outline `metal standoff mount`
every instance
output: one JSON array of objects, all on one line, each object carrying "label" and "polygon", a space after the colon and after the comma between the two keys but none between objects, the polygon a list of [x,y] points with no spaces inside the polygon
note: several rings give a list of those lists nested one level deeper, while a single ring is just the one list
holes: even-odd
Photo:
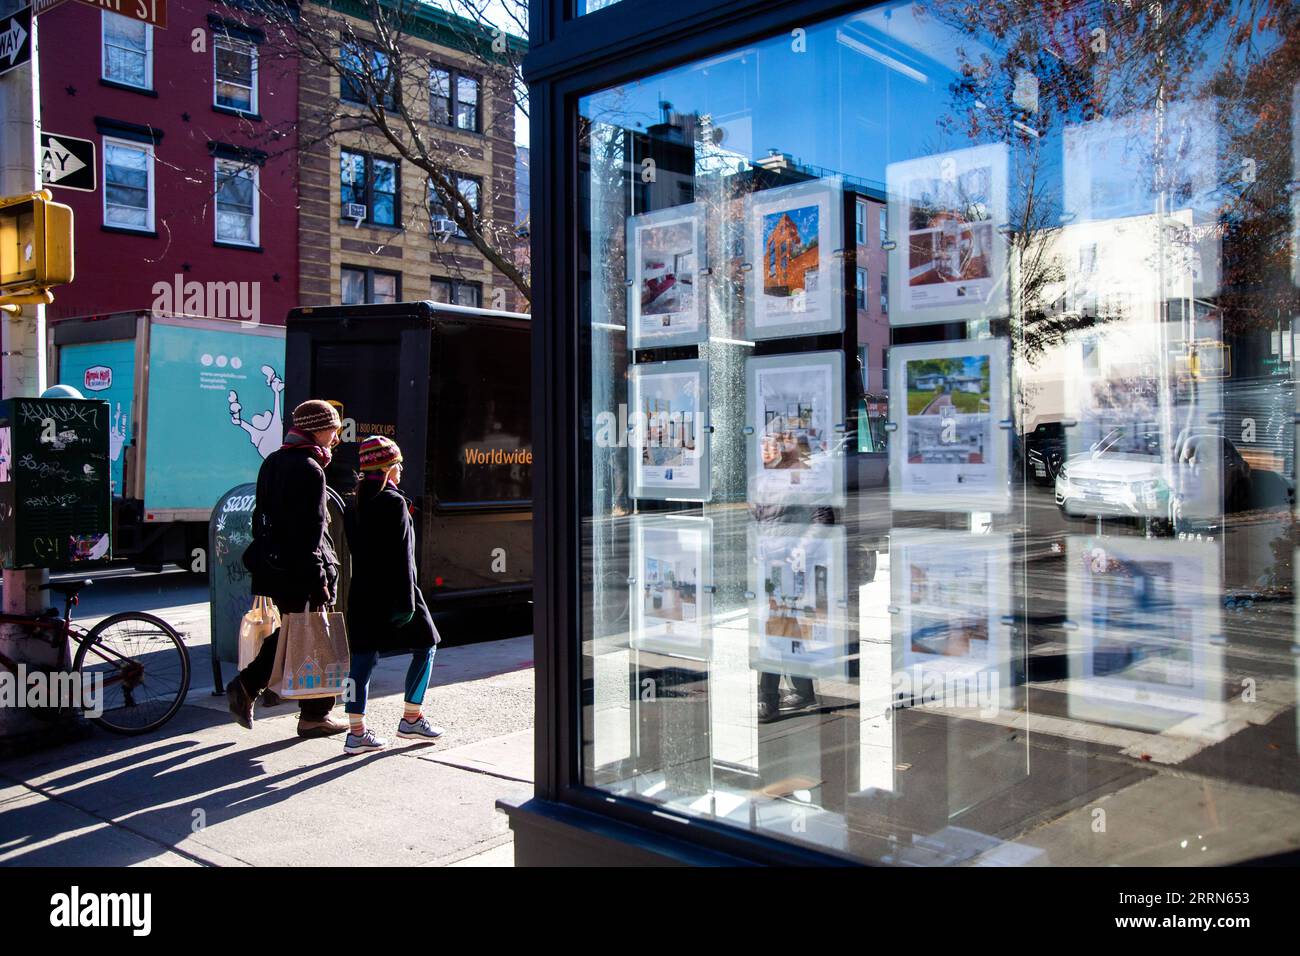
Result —
[{"label": "metal standoff mount", "polygon": [[742,262],[739,269],[743,272],[748,272],[753,270],[753,264],[748,262]]},{"label": "metal standoff mount", "polygon": [[1011,419],[1005,419],[998,422],[998,427],[1004,430],[1011,430],[1014,426],[1014,421]]},{"label": "metal standoff mount", "polygon": [[897,241],[891,239],[887,239],[881,242],[881,249],[885,251],[890,251],[898,247]]},{"label": "metal standoff mount", "polygon": [[742,434],[747,436],[755,434],[755,428],[751,425],[747,425],[742,428]]},{"label": "metal standoff mount", "polygon": [[756,596],[755,592],[747,590],[743,594],[744,600],[755,600]]},{"label": "metal standoff mount", "polygon": [[704,593],[713,594],[717,593],[717,587],[714,585],[702,585],[701,589]]},{"label": "metal standoff mount", "polygon": [[899,430],[899,425],[896,423],[890,421],[886,421],[883,426],[886,432],[893,432]]}]

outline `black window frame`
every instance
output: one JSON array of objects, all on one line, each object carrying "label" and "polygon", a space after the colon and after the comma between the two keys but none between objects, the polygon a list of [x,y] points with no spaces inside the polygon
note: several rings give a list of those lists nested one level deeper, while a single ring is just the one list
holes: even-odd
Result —
[{"label": "black window frame", "polygon": [[[428,89],[429,103],[429,122],[436,126],[457,131],[479,134],[483,133],[483,77],[478,73],[440,62],[430,64]],[[463,78],[476,84],[474,111],[475,122],[472,128],[460,126],[458,122],[460,99],[460,82]],[[436,116],[433,103],[432,80],[435,71],[445,73],[448,78],[447,113],[445,121]]]},{"label": "black window frame", "polygon": [[[402,275],[401,271],[343,263],[340,267],[340,303],[345,305],[376,304],[373,297],[374,287],[374,278],[376,274],[395,277],[395,290],[394,303],[402,301]],[[343,273],[347,271],[360,272],[364,274],[365,302],[361,303],[343,303]]]},{"label": "black window frame", "polygon": [[[456,172],[457,188],[464,196],[463,182],[474,182],[477,188],[475,194],[476,201],[472,207],[476,218],[482,216],[483,202],[483,177],[475,174]],[[435,217],[433,211],[435,204],[446,211],[446,206],[437,201],[437,195],[430,181],[426,183],[427,197],[426,210],[429,216],[430,224],[430,229],[432,233],[432,222]],[[467,234],[458,226],[451,239],[468,240]]]},{"label": "black window frame", "polygon": [[[340,65],[353,49],[383,56],[388,89],[381,103],[385,109],[396,109],[397,97],[400,90],[400,84],[393,73],[391,60],[386,52],[370,41],[340,39]],[[371,106],[366,94],[364,79],[352,79],[350,74],[355,73],[345,67],[339,78],[339,98],[341,102],[361,106]]]},{"label": "black window frame", "polygon": [[[368,225],[386,229],[401,229],[403,220],[401,207],[402,185],[401,159],[349,147],[340,146],[338,163],[340,193],[339,222],[352,222],[356,221],[344,215],[344,208],[342,171],[343,157],[349,155],[362,157],[364,161],[363,192],[367,213],[366,217],[363,221]],[[376,221],[374,217],[374,201],[375,165],[376,161],[392,163],[394,168],[394,182],[393,203],[394,221],[390,223]]]},{"label": "black window frame", "polygon": [[430,277],[431,295],[433,283],[446,283],[449,291],[448,302],[438,304],[463,305],[457,300],[459,291],[466,288],[473,289],[476,295],[477,303],[466,307],[482,308],[483,296],[483,282],[475,280],[464,280],[435,275]]}]

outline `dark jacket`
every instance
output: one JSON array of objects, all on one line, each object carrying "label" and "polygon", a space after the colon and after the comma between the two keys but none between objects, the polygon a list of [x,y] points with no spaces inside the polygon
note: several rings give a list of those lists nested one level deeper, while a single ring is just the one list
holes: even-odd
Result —
[{"label": "dark jacket", "polygon": [[278,605],[303,605],[316,599],[323,590],[333,591],[338,572],[338,561],[328,529],[325,474],[306,446],[278,449],[267,457],[259,470],[253,523],[254,541],[245,557],[251,576],[252,594],[270,596]]},{"label": "dark jacket", "polygon": [[354,502],[348,505],[347,533],[352,562],[352,576],[348,600],[347,621],[350,646],[353,652],[364,653],[426,648],[437,644],[440,638],[417,582],[414,530],[408,498],[380,480],[366,479],[359,484]]}]

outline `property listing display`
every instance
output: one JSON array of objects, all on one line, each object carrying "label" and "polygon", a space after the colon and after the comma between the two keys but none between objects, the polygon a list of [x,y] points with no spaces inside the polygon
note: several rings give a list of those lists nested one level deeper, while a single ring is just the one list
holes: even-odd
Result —
[{"label": "property listing display", "polygon": [[633,366],[629,391],[633,410],[629,448],[633,495],[642,498],[708,499],[710,482],[706,401],[708,393],[708,367],[701,359]]},{"label": "property listing display", "polygon": [[1008,152],[1004,144],[991,144],[890,164],[887,173],[892,248],[889,254],[890,287],[899,290],[890,306],[890,323],[898,325],[977,319],[1004,313],[1007,299],[1006,272],[1006,242],[998,230],[1007,218]]},{"label": "property listing display", "polygon": [[1006,432],[1000,425],[1007,417],[1007,348],[1004,340],[983,340],[894,347],[891,351],[891,416],[898,429],[890,446],[890,494],[893,507],[915,510],[984,510],[1003,513],[1011,506]]},{"label": "property listing display", "polygon": [[842,354],[834,352],[812,352],[747,359],[746,367],[751,502],[774,505],[844,505],[842,444],[845,428],[841,421],[844,408]]},{"label": "property listing display", "polygon": [[841,331],[844,327],[842,244],[843,192],[838,179],[826,179],[759,191],[748,197],[745,233],[745,336],[751,340],[788,337]]},{"label": "property listing display", "polygon": [[699,287],[700,270],[703,260],[703,227],[694,203],[631,217],[627,222],[628,278],[627,316],[629,345],[634,349],[699,342],[707,336],[703,297]]},{"label": "property listing display", "polygon": [[711,650],[712,564],[712,521],[706,518],[642,516],[636,517],[633,529],[633,575],[629,585],[633,622],[633,646],[643,650],[708,660]]},{"label": "property listing display", "polygon": [[1069,711],[1074,716],[1152,731],[1166,730],[1177,723],[1182,738],[1212,734],[1223,715],[1222,601],[1216,587],[1221,558],[1219,542],[1072,536],[1068,543],[1068,604],[1070,617],[1077,629],[1071,629]]},{"label": "property listing display", "polygon": [[808,678],[841,676],[847,671],[846,625],[847,615],[845,530],[841,527],[777,522],[755,522],[750,531],[750,592],[756,596],[751,603],[751,665],[755,670]]}]

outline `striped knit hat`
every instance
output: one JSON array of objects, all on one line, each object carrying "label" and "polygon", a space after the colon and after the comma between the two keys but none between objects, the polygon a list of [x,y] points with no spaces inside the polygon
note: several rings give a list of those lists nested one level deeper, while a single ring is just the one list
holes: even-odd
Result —
[{"label": "striped knit hat", "polygon": [[402,462],[403,458],[400,448],[393,440],[380,436],[369,436],[361,443],[359,455],[360,469],[363,473],[372,472],[383,472],[393,465]]},{"label": "striped knit hat", "polygon": [[308,400],[298,405],[294,410],[292,416],[292,423],[294,427],[304,432],[310,433],[330,428],[341,427],[341,420],[338,410],[329,402],[321,400]]}]

